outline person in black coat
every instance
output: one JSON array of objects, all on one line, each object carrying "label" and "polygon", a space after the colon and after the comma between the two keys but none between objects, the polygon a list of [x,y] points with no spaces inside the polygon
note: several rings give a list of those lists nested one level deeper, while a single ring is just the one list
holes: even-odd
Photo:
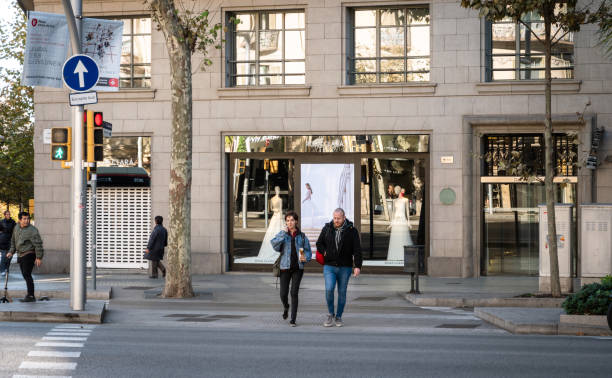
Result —
[{"label": "person in black coat", "polygon": [[10,248],[10,244],[12,233],[16,223],[11,217],[10,213],[8,210],[4,212],[4,218],[0,222],[0,271],[2,275],[5,275],[7,270],[11,260],[7,258],[7,253]]},{"label": "person in black coat", "polygon": [[151,274],[149,278],[158,278],[158,269],[162,272],[162,276],[166,277],[166,270],[161,261],[164,255],[164,249],[167,245],[167,230],[163,226],[163,216],[156,216],[155,221],[156,225],[153,230],[150,236],[144,258],[145,258],[151,261]]}]

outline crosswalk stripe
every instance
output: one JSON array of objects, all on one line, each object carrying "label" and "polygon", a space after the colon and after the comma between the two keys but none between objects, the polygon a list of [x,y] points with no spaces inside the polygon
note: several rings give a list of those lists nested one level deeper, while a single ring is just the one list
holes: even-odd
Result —
[{"label": "crosswalk stripe", "polygon": [[58,332],[77,333],[90,333],[94,330],[86,329],[66,328],[55,328],[49,331],[52,332]]},{"label": "crosswalk stripe", "polygon": [[45,369],[68,370],[75,370],[78,363],[68,362],[45,362],[27,361],[23,361],[19,367],[19,369]]},{"label": "crosswalk stripe", "polygon": [[81,352],[71,352],[49,351],[30,351],[28,354],[29,357],[48,357],[71,358],[79,358],[81,354]]},{"label": "crosswalk stripe", "polygon": [[30,375],[13,375],[12,378],[73,378],[70,376],[38,376]]},{"label": "crosswalk stripe", "polygon": [[75,333],[65,332],[49,332],[48,331],[47,336],[90,336],[90,333],[81,333],[73,332]]},{"label": "crosswalk stripe", "polygon": [[87,337],[57,337],[49,336],[45,336],[41,339],[49,341],[86,341],[87,339]]},{"label": "crosswalk stripe", "polygon": [[40,342],[36,343],[36,346],[41,347],[72,347],[81,348],[85,345],[83,343],[79,343],[59,342]]},{"label": "crosswalk stripe", "polygon": [[62,325],[58,325],[54,328],[76,329],[92,329],[96,328],[96,325],[80,324],[60,324]]}]

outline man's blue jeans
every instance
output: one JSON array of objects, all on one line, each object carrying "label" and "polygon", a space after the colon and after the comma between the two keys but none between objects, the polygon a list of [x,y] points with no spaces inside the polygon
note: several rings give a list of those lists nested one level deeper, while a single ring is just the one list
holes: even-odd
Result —
[{"label": "man's blue jeans", "polygon": [[[347,288],[352,269],[351,267],[337,267],[326,265],[324,267],[324,273],[326,293],[326,298],[329,314],[334,315],[338,318],[341,318],[343,313],[346,302],[346,298]],[[334,294],[336,283],[338,286],[338,296],[337,311],[334,313]]]}]

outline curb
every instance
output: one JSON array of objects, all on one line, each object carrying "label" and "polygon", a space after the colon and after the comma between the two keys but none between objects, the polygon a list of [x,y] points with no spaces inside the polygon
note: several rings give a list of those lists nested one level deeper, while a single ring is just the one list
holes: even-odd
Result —
[{"label": "curb", "polygon": [[472,298],[456,297],[450,298],[425,296],[414,294],[405,294],[405,299],[410,302],[418,306],[445,307],[519,307],[542,308],[560,308],[564,298],[503,298],[499,297],[479,298]]},{"label": "curb", "polygon": [[47,307],[47,311],[42,311],[45,307],[41,307],[41,311],[37,311],[36,309],[24,308],[23,304],[19,303],[16,304],[12,303],[0,305],[0,321],[19,322],[41,322],[64,323],[93,324],[102,324],[106,310],[106,302],[99,300],[87,302],[85,311],[74,311],[70,309],[68,300],[63,303],[55,305],[61,307],[65,306],[66,310],[48,309]]},{"label": "curb", "polygon": [[[35,296],[38,297],[46,296],[50,298],[59,299],[70,299],[70,290],[35,290]],[[105,289],[91,290],[87,290],[87,294],[86,298],[92,300],[108,300],[112,298],[112,288]],[[12,298],[23,298],[27,294],[27,290],[8,290],[8,296]]]},{"label": "curb", "polygon": [[474,314],[481,319],[510,332],[516,334],[533,334],[554,335],[558,334],[558,323],[542,323],[538,324],[524,323],[515,323],[480,309],[476,308],[474,310]]}]

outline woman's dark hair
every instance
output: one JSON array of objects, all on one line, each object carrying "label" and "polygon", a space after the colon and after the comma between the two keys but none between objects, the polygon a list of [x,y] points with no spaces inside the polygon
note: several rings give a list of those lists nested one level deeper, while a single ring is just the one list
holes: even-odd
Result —
[{"label": "woman's dark hair", "polygon": [[286,214],[285,215],[285,221],[288,217],[292,217],[296,222],[299,220],[299,216],[298,215],[295,211],[291,210],[289,212],[288,210]]}]

